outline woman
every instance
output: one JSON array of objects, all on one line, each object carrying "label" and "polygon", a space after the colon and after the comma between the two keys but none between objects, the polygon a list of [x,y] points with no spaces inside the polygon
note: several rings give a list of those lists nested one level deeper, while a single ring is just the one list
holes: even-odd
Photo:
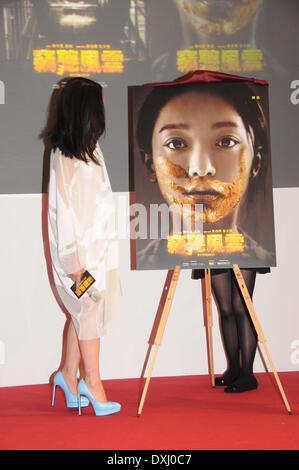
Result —
[{"label": "woman", "polygon": [[[100,378],[99,363],[100,337],[104,336],[107,323],[117,316],[120,296],[120,286],[118,256],[118,242],[116,236],[116,220],[113,196],[102,152],[97,142],[105,129],[105,119],[102,88],[99,84],[84,78],[72,78],[60,84],[61,88],[54,124],[47,131],[47,136],[52,145],[49,188],[48,225],[51,256],[55,283],[59,294],[72,319],[68,331],[67,338],[66,359],[61,371],[55,375],[52,405],[54,406],[56,386],[61,387],[65,394],[67,407],[78,408],[81,415],[81,406],[88,406],[90,401],[97,416],[111,414],[121,410],[118,403],[108,401]],[[84,271],[88,271],[95,280],[94,284],[79,298],[71,288],[74,284],[77,289]],[[82,358],[86,376],[76,386],[79,363]]]},{"label": "woman", "polygon": [[[220,232],[222,238],[227,233],[242,237],[244,243],[238,252],[221,251],[210,256],[219,265],[228,259],[252,269],[241,269],[251,297],[254,289],[256,272],[267,272],[270,268],[262,268],[275,262],[271,239],[267,250],[241,227],[250,213],[254,216],[255,205],[252,199],[258,196],[260,205],[265,196],[268,148],[268,132],[266,120],[260,101],[251,99],[257,94],[248,82],[186,85],[154,88],[147,97],[140,109],[136,132],[137,141],[145,164],[150,172],[152,180],[156,179],[161,193],[168,205],[174,204],[181,209],[188,204],[196,221],[196,204],[203,204],[204,231],[211,233]],[[228,368],[222,377],[216,379],[216,385],[226,385],[225,391],[233,393],[246,391],[258,387],[252,371],[257,342],[255,332],[231,269],[212,269],[212,288],[219,307],[224,344],[228,360]],[[163,240],[151,242],[139,255],[140,265],[147,268],[163,258]],[[171,266],[182,263],[183,258],[171,257],[168,249],[164,261]],[[195,270],[193,278],[203,277],[203,270]],[[271,221],[265,227],[274,233]],[[258,239],[264,239],[259,232],[257,227]]]}]

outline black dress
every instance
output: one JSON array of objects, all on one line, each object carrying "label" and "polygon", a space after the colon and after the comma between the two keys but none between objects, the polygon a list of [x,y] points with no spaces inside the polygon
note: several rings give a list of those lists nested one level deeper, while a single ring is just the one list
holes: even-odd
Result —
[{"label": "black dress", "polygon": [[[204,278],[204,269],[193,269],[192,272],[191,278],[196,280]],[[260,273],[262,274],[271,272],[269,267],[261,268],[263,267],[259,267],[257,268],[240,268],[243,269],[249,270],[251,271],[255,271],[256,273]],[[229,271],[229,269],[211,269],[211,276],[223,273],[225,273]]]}]

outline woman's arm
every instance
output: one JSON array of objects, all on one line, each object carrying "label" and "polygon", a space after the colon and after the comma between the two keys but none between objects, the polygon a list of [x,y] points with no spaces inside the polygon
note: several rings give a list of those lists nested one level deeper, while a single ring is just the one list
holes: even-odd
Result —
[{"label": "woman's arm", "polygon": [[80,279],[82,272],[84,272],[84,267],[80,261],[78,250],[78,237],[76,233],[70,194],[70,187],[73,185],[76,172],[76,166],[74,161],[61,155],[60,155],[57,162],[56,171],[56,217],[57,239],[57,245],[58,257],[63,270],[74,282]]}]

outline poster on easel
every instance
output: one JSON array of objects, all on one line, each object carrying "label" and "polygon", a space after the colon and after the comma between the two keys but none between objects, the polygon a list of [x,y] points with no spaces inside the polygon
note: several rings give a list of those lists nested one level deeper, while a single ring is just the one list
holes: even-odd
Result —
[{"label": "poster on easel", "polygon": [[171,82],[163,82],[129,87],[129,140],[131,215],[131,268],[140,270],[172,269],[179,264],[184,269],[219,268],[231,268],[233,264],[249,268],[276,266],[272,181],[269,121],[268,81],[200,70],[190,73]]}]

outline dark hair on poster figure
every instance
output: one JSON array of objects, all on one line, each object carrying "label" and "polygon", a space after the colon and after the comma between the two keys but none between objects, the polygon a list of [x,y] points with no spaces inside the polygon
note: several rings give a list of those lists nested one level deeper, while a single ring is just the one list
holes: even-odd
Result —
[{"label": "dark hair on poster figure", "polygon": [[63,155],[70,158],[76,158],[85,162],[89,159],[99,164],[93,153],[97,142],[100,137],[105,131],[105,115],[102,90],[101,85],[91,80],[81,77],[76,77],[72,78],[68,78],[59,82],[59,86],[61,89],[57,106],[56,116],[52,126],[47,128],[40,136],[49,139],[54,151],[59,148]]}]

